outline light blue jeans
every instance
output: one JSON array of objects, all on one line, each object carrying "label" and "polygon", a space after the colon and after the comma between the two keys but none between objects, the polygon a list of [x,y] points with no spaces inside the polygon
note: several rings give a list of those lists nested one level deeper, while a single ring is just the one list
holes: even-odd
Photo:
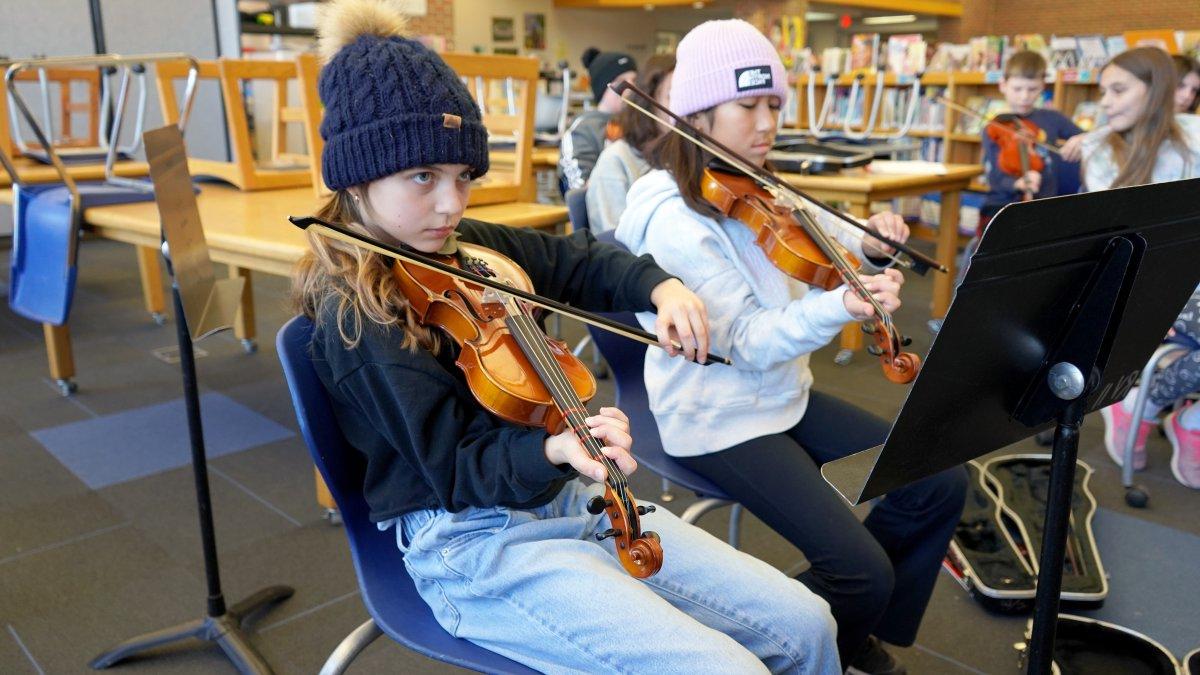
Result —
[{"label": "light blue jeans", "polygon": [[642,519],[644,528],[659,533],[665,558],[661,570],[648,580],[637,580],[626,573],[617,559],[610,539],[598,543],[592,535],[609,527],[607,516],[587,513],[585,503],[603,488],[572,480],[551,503],[535,509],[482,508],[453,513],[436,510],[415,511],[399,518],[397,541],[416,587],[446,631],[546,673],[809,673],[836,675],[841,672],[835,638],[836,626],[827,603],[795,580],[660,508]]}]

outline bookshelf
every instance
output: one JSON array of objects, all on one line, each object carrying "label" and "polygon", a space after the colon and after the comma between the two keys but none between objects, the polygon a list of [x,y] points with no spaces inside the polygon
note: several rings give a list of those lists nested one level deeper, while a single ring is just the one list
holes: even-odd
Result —
[{"label": "bookshelf", "polygon": [[[909,136],[923,140],[921,159],[959,164],[979,164],[982,160],[982,148],[979,135],[958,132],[960,113],[936,102],[936,96],[943,96],[963,106],[973,97],[1003,98],[999,91],[999,72],[956,71],[926,73],[921,79],[921,102]],[[1046,81],[1051,95],[1050,106],[1070,117],[1080,102],[1098,100],[1098,72],[1087,70],[1064,70]],[[906,95],[911,91],[912,78],[889,75],[884,78],[883,94],[884,98],[875,132],[886,133],[895,129],[884,121],[901,118]],[[836,104],[829,116],[836,122],[826,121],[825,129],[841,129],[845,114],[853,114],[851,129],[860,131],[865,128],[865,112],[873,105],[875,73],[861,70],[861,104],[854,107],[861,112],[839,111]],[[808,74],[796,79],[797,125],[799,129],[807,128]],[[860,72],[850,72],[838,76],[835,87],[839,97],[844,97]],[[820,78],[814,88],[814,106],[819,116],[826,94],[825,80]],[[972,191],[986,191],[986,185],[977,181],[970,186]]]}]

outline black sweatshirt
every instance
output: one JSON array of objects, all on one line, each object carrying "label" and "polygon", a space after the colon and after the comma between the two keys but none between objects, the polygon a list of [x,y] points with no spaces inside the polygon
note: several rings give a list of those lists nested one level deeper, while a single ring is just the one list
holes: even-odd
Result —
[{"label": "black sweatshirt", "polygon": [[[332,397],[336,416],[349,444],[366,455],[367,465],[363,489],[374,523],[428,507],[456,512],[470,506],[532,508],[549,502],[575,473],[569,467],[552,465],[544,455],[545,428],[525,428],[502,421],[478,405],[455,362],[459,350],[448,338],[437,357],[423,347],[414,352],[401,347],[403,327],[382,326],[365,319],[360,343],[353,349],[346,349],[335,323],[336,302],[330,302],[327,311],[318,318],[313,341],[313,361],[320,378]],[[636,257],[614,246],[598,242],[586,231],[563,237],[463,219],[458,228],[459,240],[488,247],[511,258],[530,275],[536,293],[592,311],[651,311],[650,292],[669,276],[647,256]]]}]

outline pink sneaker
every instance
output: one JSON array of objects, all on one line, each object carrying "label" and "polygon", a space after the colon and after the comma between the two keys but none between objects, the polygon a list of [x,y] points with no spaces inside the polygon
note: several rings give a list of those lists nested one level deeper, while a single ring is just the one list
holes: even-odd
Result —
[{"label": "pink sneaker", "polygon": [[1179,482],[1188,487],[1195,489],[1200,489],[1200,431],[1185,429],[1179,424],[1178,417],[1181,411],[1174,411],[1166,418],[1165,427],[1166,434],[1172,445],[1173,449],[1171,464],[1172,472]]},{"label": "pink sneaker", "polygon": [[[1126,444],[1132,421],[1132,415],[1125,410],[1122,402],[1104,408],[1100,411],[1105,423],[1105,444],[1108,454],[1118,466],[1122,466]],[[1147,463],[1147,454],[1145,448],[1146,441],[1149,433],[1157,425],[1154,421],[1142,420],[1139,425],[1135,442],[1133,456],[1133,465],[1135,470],[1141,470],[1145,468]]]}]

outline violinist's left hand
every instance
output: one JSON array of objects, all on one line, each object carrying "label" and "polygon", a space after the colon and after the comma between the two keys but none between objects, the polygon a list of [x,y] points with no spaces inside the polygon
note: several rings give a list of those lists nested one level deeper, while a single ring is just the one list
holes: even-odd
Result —
[{"label": "violinist's left hand", "polygon": [[709,346],[709,337],[707,311],[701,299],[677,279],[672,278],[659,284],[653,289],[650,298],[657,309],[657,316],[655,330],[660,344],[672,357],[681,353],[671,342],[676,341],[683,347],[682,352],[688,360],[703,363],[707,358]]},{"label": "violinist's left hand", "polygon": [[[910,230],[901,215],[888,211],[873,215],[868,219],[866,227],[898,243],[905,244],[910,234]],[[894,252],[894,248],[870,236],[866,236],[863,240],[863,253],[871,257],[879,258],[888,257]]]}]

